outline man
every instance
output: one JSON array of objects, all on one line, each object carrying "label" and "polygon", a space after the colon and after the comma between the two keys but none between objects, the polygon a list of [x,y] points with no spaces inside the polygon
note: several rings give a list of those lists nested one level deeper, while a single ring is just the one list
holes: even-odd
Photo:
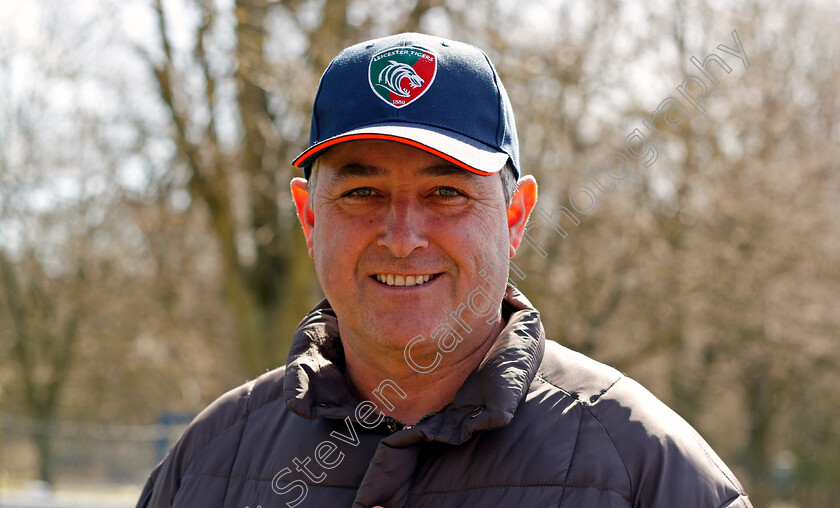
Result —
[{"label": "man", "polygon": [[639,385],[617,371],[545,339],[539,314],[522,294],[506,284],[510,259],[515,253],[538,194],[534,177],[520,175],[517,135],[509,99],[488,57],[473,46],[420,34],[402,34],[362,43],[344,50],[324,72],[314,104],[309,148],[292,163],[303,168],[306,179],[294,178],[290,189],[325,298],[299,325],[286,365],[228,393],[200,414],[148,480],[138,507],[266,507],[270,506],[357,507],[751,507],[737,479],[690,426]]}]

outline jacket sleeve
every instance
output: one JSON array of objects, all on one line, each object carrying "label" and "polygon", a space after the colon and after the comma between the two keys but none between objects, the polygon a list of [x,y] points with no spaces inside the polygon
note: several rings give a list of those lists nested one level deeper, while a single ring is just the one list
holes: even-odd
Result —
[{"label": "jacket sleeve", "polygon": [[[171,508],[171,500],[174,496],[176,489],[171,486],[167,486],[158,481],[159,474],[165,463],[162,462],[153,470],[144,487],[137,504],[135,508],[149,508],[153,507],[164,508]],[[169,502],[161,503],[161,496],[170,500]],[[152,500],[153,495],[156,497],[155,501]]]},{"label": "jacket sleeve", "polygon": [[688,508],[707,508],[711,507],[752,508],[750,501],[735,476],[705,441],[689,424],[643,387],[631,379],[624,377],[616,383],[587,409],[597,419],[623,464],[629,483],[630,496],[634,506],[670,508],[677,506]]},{"label": "jacket sleeve", "polygon": [[141,493],[140,497],[136,506],[136,508],[146,508],[150,506],[150,501],[152,493],[154,489],[155,481],[160,468],[160,463],[152,472],[145,485]]},{"label": "jacket sleeve", "polygon": [[229,473],[229,464],[236,452],[235,446],[239,443],[239,439],[219,439],[232,429],[234,434],[240,432],[248,412],[248,403],[254,381],[226,393],[210,405],[196,417],[160,464],[151,472],[135,508],[172,508],[186,473],[193,467],[217,467],[219,474]]},{"label": "jacket sleeve", "polygon": [[720,508],[752,508],[752,505],[748,498],[746,494],[741,494],[737,498],[730,501],[726,503]]},{"label": "jacket sleeve", "polygon": [[194,440],[193,423],[165,457],[163,461],[157,465],[150,475],[139,498],[136,508],[171,508],[181,482],[185,466],[185,457],[190,455],[190,446]]}]

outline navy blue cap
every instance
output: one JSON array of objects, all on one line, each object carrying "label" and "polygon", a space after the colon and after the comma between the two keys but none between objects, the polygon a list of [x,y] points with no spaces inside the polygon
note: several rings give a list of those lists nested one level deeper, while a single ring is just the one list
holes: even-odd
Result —
[{"label": "navy blue cap", "polygon": [[345,49],[329,65],[321,79],[313,107],[310,134],[310,147],[291,163],[302,168],[308,179],[312,164],[324,151],[339,143],[367,139],[396,141],[424,150],[475,173],[484,175],[496,173],[510,160],[518,178],[520,172],[517,133],[511,104],[496,70],[484,52],[471,45],[419,33],[406,33],[364,42]]}]

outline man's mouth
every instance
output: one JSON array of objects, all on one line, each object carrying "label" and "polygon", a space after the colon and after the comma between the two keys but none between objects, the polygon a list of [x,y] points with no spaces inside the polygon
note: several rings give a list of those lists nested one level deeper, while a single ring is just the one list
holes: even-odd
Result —
[{"label": "man's mouth", "polygon": [[391,286],[414,286],[423,284],[435,278],[439,274],[400,275],[383,273],[381,274],[375,274],[374,278],[379,282]]}]

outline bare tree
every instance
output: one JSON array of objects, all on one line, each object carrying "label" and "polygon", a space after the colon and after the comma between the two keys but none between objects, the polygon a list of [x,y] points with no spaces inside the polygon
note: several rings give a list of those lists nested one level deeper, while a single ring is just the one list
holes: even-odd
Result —
[{"label": "bare tree", "polygon": [[[39,477],[45,481],[52,482],[51,459],[51,424],[56,418],[61,396],[77,354],[79,320],[83,319],[86,305],[83,299],[84,289],[84,275],[82,269],[57,281],[47,276],[38,262],[31,253],[26,254],[28,259],[14,267],[5,254],[0,251],[4,297],[11,323],[11,353],[23,384],[25,401],[32,415],[44,422],[45,427],[35,434],[39,458]],[[66,284],[66,288],[58,287]]]}]

